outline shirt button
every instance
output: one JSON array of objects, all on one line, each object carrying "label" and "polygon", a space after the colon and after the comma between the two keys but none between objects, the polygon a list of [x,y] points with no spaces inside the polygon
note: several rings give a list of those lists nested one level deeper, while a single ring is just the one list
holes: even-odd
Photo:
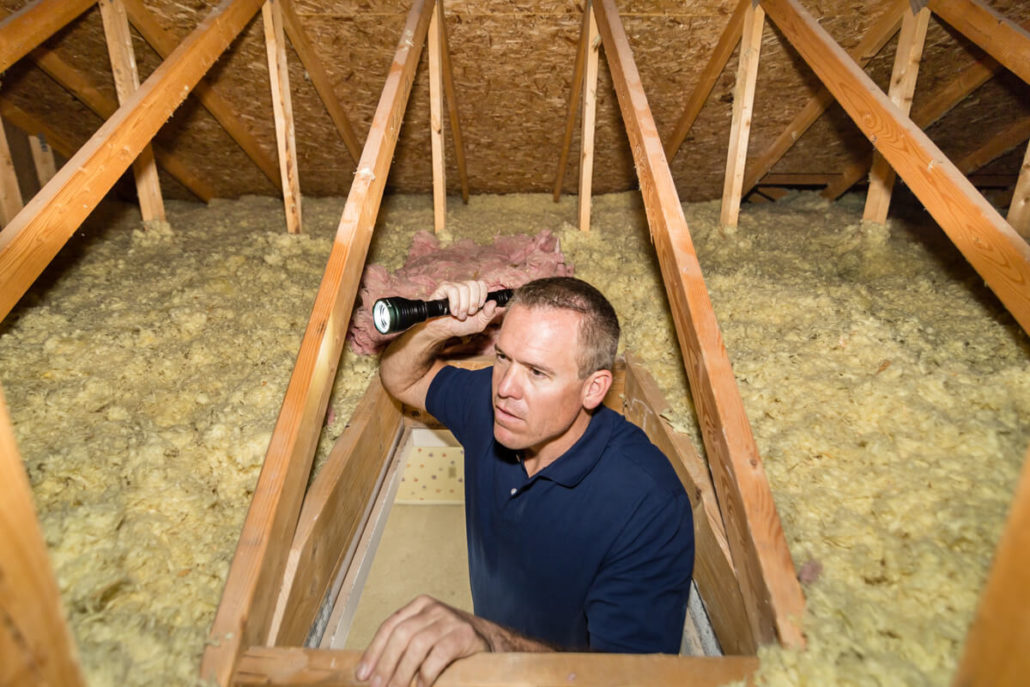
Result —
[{"label": "shirt button", "polygon": [[517,491],[517,488],[512,488],[510,492],[510,493],[512,496],[516,495]]}]

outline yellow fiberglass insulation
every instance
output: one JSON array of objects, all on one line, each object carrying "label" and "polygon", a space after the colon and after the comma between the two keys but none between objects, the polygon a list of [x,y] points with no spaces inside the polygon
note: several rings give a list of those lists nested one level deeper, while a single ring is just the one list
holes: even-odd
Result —
[{"label": "yellow fiberglass insulation", "polygon": [[[860,198],[829,204],[814,195],[796,194],[774,204],[746,205],[737,230],[719,229],[717,203],[684,206],[699,258],[796,565],[805,569],[807,651],[763,650],[760,679],[770,685],[944,685],[954,670],[998,538],[1030,435],[1030,347],[1024,334],[936,227],[923,217],[879,226],[862,224]],[[203,206],[169,202],[170,230],[140,231],[137,211],[115,206],[97,213],[0,328],[0,375],[70,621],[90,685],[192,684],[344,201],[304,199],[305,234],[290,237],[283,230],[281,205],[268,198],[248,198]],[[467,237],[486,244],[497,234],[555,232],[577,275],[597,284],[612,300],[624,324],[624,343],[649,368],[672,403],[670,420],[698,441],[677,344],[638,193],[595,197],[591,233],[574,229],[575,198],[555,204],[545,195],[473,197],[468,207],[452,200],[445,239]],[[433,225],[429,196],[387,197],[368,259],[393,270],[402,264],[414,232]],[[376,368],[376,360],[345,353],[318,457],[326,455]]]}]

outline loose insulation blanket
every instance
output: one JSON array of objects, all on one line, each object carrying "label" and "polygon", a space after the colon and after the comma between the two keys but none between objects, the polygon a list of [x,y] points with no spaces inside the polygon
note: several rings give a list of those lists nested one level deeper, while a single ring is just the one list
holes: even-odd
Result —
[{"label": "loose insulation blanket", "polygon": [[360,306],[355,308],[348,334],[349,341],[356,352],[364,354],[378,353],[396,335],[382,335],[373,326],[371,307],[378,298],[397,296],[415,299],[427,299],[442,282],[476,279],[486,282],[490,289],[515,288],[533,279],[551,276],[572,276],[573,270],[562,255],[557,237],[547,229],[534,236],[525,235],[497,236],[490,245],[480,245],[467,238],[444,247],[436,236],[422,230],[414,236],[407,260],[401,268],[391,273],[382,264],[371,264],[365,270],[359,290]]}]

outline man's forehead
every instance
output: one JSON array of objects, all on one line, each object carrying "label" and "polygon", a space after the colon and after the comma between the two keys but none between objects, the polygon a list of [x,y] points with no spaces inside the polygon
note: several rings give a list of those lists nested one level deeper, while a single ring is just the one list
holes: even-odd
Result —
[{"label": "man's forehead", "polygon": [[581,314],[571,310],[546,307],[530,307],[517,305],[509,309],[503,321],[497,340],[498,347],[508,356],[526,356],[527,360],[522,362],[543,362],[535,358],[546,357],[551,366],[559,359],[567,357],[571,361],[575,361],[575,348],[578,344],[578,326]]}]

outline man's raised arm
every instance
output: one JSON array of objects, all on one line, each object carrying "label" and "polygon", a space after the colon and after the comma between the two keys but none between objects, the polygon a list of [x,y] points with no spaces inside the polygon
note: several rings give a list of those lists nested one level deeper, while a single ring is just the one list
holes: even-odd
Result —
[{"label": "man's raised arm", "polygon": [[425,410],[426,397],[430,384],[444,364],[438,358],[439,352],[450,339],[475,334],[483,331],[494,317],[497,307],[495,302],[486,300],[488,288],[484,281],[471,281],[458,283],[442,283],[430,297],[431,300],[448,298],[450,315],[429,320],[411,328],[390,344],[380,359],[380,375],[384,388],[396,399],[409,406]]}]

